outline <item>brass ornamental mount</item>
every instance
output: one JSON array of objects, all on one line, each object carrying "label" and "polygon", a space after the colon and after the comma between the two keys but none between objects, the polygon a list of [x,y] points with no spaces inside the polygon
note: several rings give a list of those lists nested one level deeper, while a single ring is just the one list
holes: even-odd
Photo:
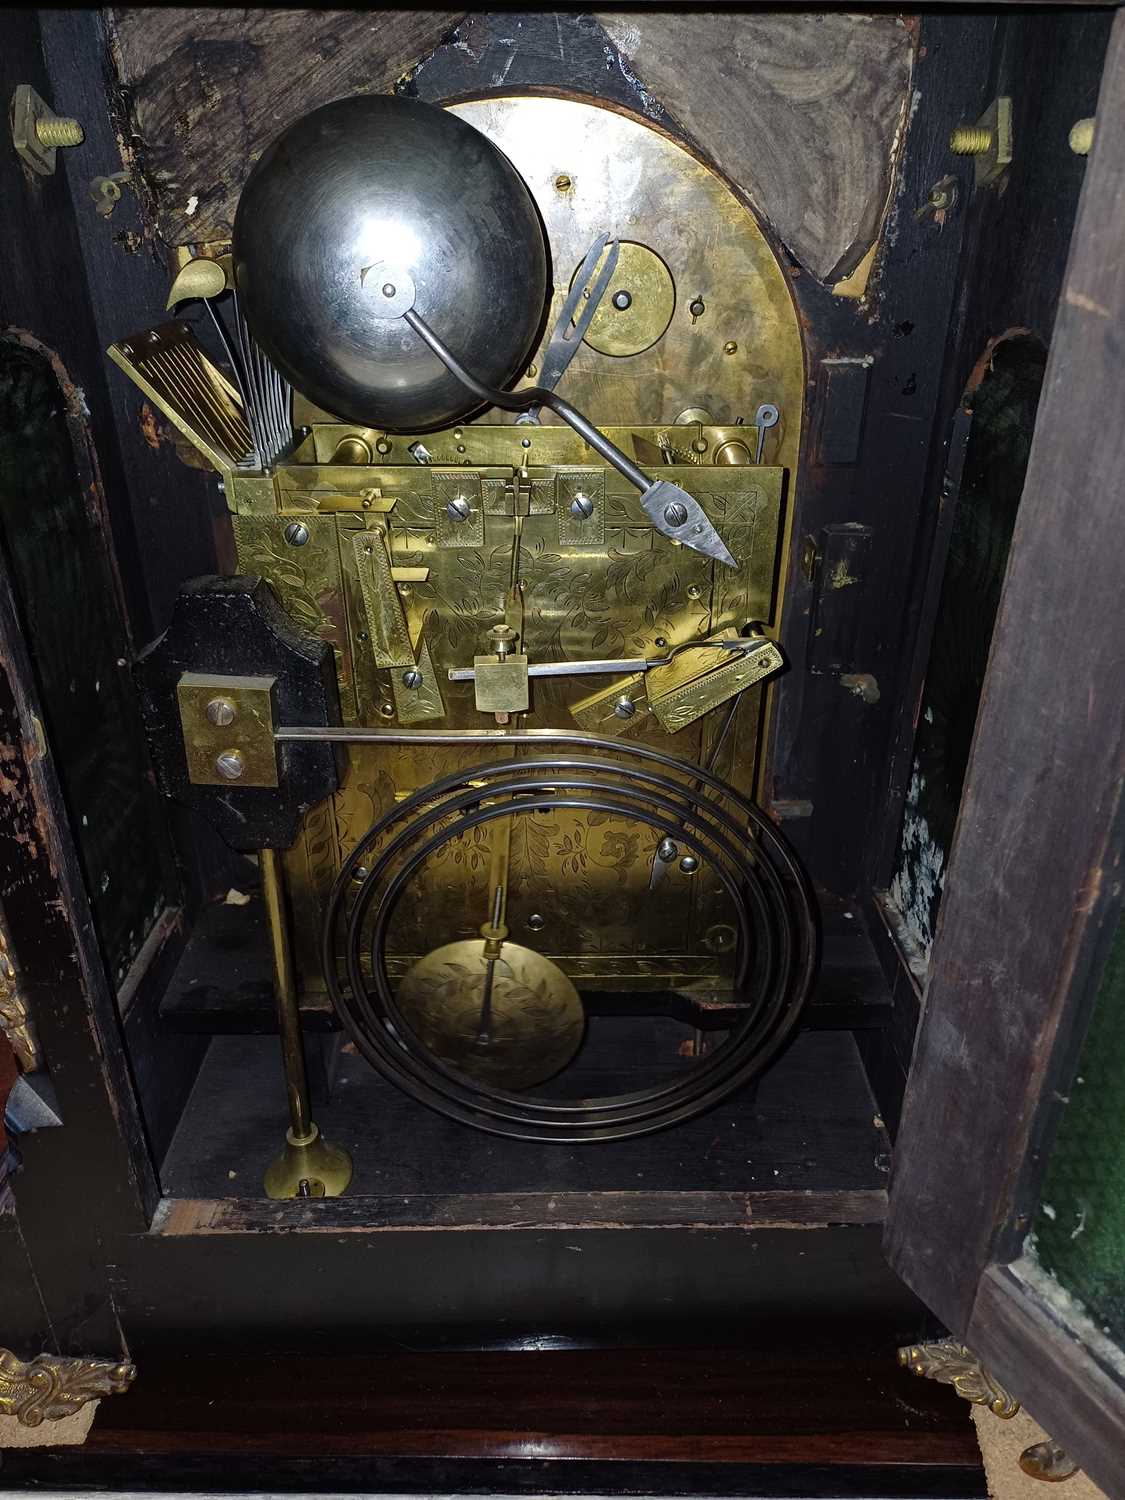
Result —
[{"label": "brass ornamental mount", "polygon": [[0,916],[0,1028],[14,1051],[17,1061],[24,1072],[31,1072],[37,1069],[40,1063],[38,1047],[27,1004],[21,990],[10,943],[4,921]]},{"label": "brass ornamental mount", "polygon": [[964,1345],[952,1338],[901,1347],[898,1351],[898,1363],[917,1375],[950,1385],[963,1399],[986,1407],[998,1417],[1009,1419],[1020,1411],[1020,1403],[990,1375],[975,1355]]},{"label": "brass ornamental mount", "polygon": [[59,1420],[72,1416],[85,1405],[102,1397],[127,1391],[136,1377],[136,1366],[129,1362],[100,1359],[66,1357],[42,1353],[25,1362],[10,1350],[0,1348],[0,1416],[14,1417],[24,1427],[37,1427],[45,1421]]},{"label": "brass ornamental mount", "polygon": [[[898,1348],[898,1362],[916,1375],[950,1385],[962,1399],[986,1408],[998,1417],[1009,1421],[1021,1411],[1021,1404],[989,1372],[965,1345],[952,1338]],[[1078,1472],[1079,1467],[1061,1445],[1050,1437],[1027,1447],[1019,1457],[1019,1467],[1032,1478],[1052,1482],[1065,1480]]]}]

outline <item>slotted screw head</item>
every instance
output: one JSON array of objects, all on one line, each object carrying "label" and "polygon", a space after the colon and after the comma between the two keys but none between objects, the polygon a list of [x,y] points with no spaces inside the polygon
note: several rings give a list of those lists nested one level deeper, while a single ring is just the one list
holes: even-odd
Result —
[{"label": "slotted screw head", "polygon": [[472,508],[467,498],[463,496],[456,496],[447,503],[447,512],[451,520],[459,523],[468,520],[472,513]]},{"label": "slotted screw head", "polygon": [[670,526],[676,528],[683,526],[688,518],[688,510],[685,504],[678,501],[674,501],[665,507],[663,514],[665,522]]},{"label": "slotted screw head", "polygon": [[663,863],[668,864],[676,858],[678,851],[678,847],[672,839],[666,837],[661,840],[656,849],[657,858]]},{"label": "slotted screw head", "polygon": [[621,719],[627,719],[633,716],[636,710],[635,704],[627,696],[623,696],[617,700],[614,706],[614,714]]},{"label": "slotted screw head", "polygon": [[409,689],[417,689],[421,687],[423,680],[422,673],[416,668],[407,668],[402,675],[402,682],[405,687]]},{"label": "slotted screw head", "polygon": [[579,492],[574,495],[569,508],[572,515],[579,521],[585,521],[592,516],[594,509],[593,501],[583,493]]},{"label": "slotted screw head", "polygon": [[219,696],[211,700],[206,707],[206,714],[210,723],[218,727],[224,727],[232,723],[236,715],[235,704],[228,698]]},{"label": "slotted screw head", "polygon": [[215,761],[216,769],[221,776],[229,780],[236,780],[244,774],[245,762],[242,752],[236,749],[222,751]]},{"label": "slotted screw head", "polygon": [[284,538],[289,545],[296,546],[303,546],[308,542],[310,534],[308,526],[301,522],[295,521],[289,523],[284,530]]}]

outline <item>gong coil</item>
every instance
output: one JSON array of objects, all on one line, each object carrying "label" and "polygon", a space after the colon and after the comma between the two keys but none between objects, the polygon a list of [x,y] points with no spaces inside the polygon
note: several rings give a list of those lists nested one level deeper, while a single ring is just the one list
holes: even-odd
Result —
[{"label": "gong coil", "polygon": [[[322,936],[324,972],[337,1014],[361,1054],[387,1079],[436,1111],[486,1132],[528,1140],[571,1142],[621,1139],[666,1128],[708,1110],[763,1070],[792,1035],[816,970],[817,942],[812,894],[796,857],[778,832],[749,800],[708,771],[649,747],[575,736],[573,743],[607,749],[602,755],[537,753],[456,772],[432,783],[384,813],[345,859],[328,899]],[[432,1053],[399,1007],[386,965],[386,938],[397,907],[421,865],[447,842],[501,819],[561,808],[613,815],[647,825],[658,839],[671,838],[706,865],[731,902],[733,991],[740,1002],[739,1018],[722,1047],[693,1065],[688,1076],[641,1091],[563,1101],[521,1093],[469,1075]]]}]

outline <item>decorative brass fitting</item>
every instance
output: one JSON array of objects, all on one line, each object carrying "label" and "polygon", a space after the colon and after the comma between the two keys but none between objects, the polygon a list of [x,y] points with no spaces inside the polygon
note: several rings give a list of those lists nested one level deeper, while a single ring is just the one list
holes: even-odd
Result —
[{"label": "decorative brass fitting", "polygon": [[42,1353],[25,1362],[9,1349],[0,1349],[0,1416],[13,1416],[23,1426],[36,1427],[47,1421],[56,1421],[71,1416],[89,1402],[128,1390],[136,1376],[136,1367],[129,1362],[64,1356]]},{"label": "decorative brass fitting", "polygon": [[13,146],[26,165],[39,175],[50,175],[54,173],[56,148],[80,145],[84,139],[84,131],[77,119],[57,115],[40,95],[27,83],[16,86],[11,102],[10,123]]},{"label": "decorative brass fitting", "polygon": [[974,156],[975,180],[978,188],[996,179],[1013,158],[1012,101],[1011,96],[1000,96],[993,100],[979,120],[973,125],[960,125],[953,130],[950,137],[950,149],[954,154]]},{"label": "decorative brass fitting", "polygon": [[978,1405],[985,1406],[997,1417],[1010,1419],[1020,1411],[1020,1404],[988,1371],[968,1348],[954,1339],[947,1338],[920,1344],[899,1347],[897,1362],[917,1375],[949,1385],[964,1399]]}]

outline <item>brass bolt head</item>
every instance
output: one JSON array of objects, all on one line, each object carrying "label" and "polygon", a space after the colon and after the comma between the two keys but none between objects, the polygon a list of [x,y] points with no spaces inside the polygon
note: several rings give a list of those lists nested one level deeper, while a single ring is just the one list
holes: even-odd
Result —
[{"label": "brass bolt head", "polygon": [[736,353],[738,348],[737,342],[732,340],[724,342],[723,351],[728,356]]}]

